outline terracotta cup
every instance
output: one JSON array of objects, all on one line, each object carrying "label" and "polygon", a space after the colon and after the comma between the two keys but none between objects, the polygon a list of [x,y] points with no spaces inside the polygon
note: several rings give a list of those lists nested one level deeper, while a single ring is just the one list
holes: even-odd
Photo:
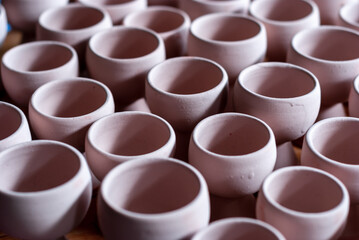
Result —
[{"label": "terracotta cup", "polygon": [[145,80],[148,71],[157,64],[165,60],[165,48],[162,38],[156,33],[148,29],[134,27],[118,26],[96,34],[90,39],[87,51],[86,61],[88,70],[92,78],[100,81],[107,85],[113,93],[117,106],[125,106],[144,96]]},{"label": "terracotta cup", "polygon": [[26,117],[24,113],[19,108],[14,105],[4,102],[0,101],[0,123],[1,121],[0,130],[0,152],[10,147],[23,142],[27,142],[32,140],[31,134],[28,122]]},{"label": "terracotta cup", "polygon": [[1,73],[3,85],[9,97],[18,105],[23,107],[27,106],[33,92],[43,84],[61,79],[73,77],[77,77],[79,73],[79,65],[77,53],[71,46],[64,43],[52,41],[35,41],[16,46],[7,51],[2,58],[1,67]]},{"label": "terracotta cup", "polygon": [[193,20],[201,16],[212,13],[222,12],[226,12],[230,13],[233,12],[246,14],[251,2],[250,0],[179,0],[178,4],[179,8],[187,12],[191,19]]},{"label": "terracotta cup", "polygon": [[0,209],[1,213],[0,220],[0,227],[1,231],[13,237],[24,239],[56,239],[68,233],[80,223],[84,217],[90,204],[92,192],[91,183],[91,176],[86,161],[81,153],[69,145],[54,141],[44,140],[36,140],[30,142],[19,144],[0,153]]},{"label": "terracotta cup", "polygon": [[351,117],[335,117],[320,121],[311,127],[305,137],[301,157],[301,164],[318,168],[328,172],[334,175],[344,183],[350,194],[352,204],[359,204],[359,190],[356,183],[359,181],[359,162],[356,156],[358,156],[359,152],[357,145],[359,138],[359,119]]},{"label": "terracotta cup", "polygon": [[183,11],[177,8],[165,6],[153,6],[140,11],[137,11],[127,15],[123,20],[123,25],[128,26],[134,26],[147,28],[157,32],[164,42],[166,50],[166,57],[169,58],[186,55],[187,51],[187,41],[189,29],[191,22],[189,16]]},{"label": "terracotta cup", "polygon": [[300,240],[337,239],[341,234],[345,226],[349,208],[349,195],[347,190],[342,182],[332,175],[324,171],[318,169],[302,166],[294,166],[292,167],[286,167],[275,171],[265,179],[258,196],[256,210],[257,218],[268,223],[279,230],[283,234],[286,239]]},{"label": "terracotta cup", "polygon": [[313,0],[318,6],[320,11],[321,25],[333,25],[337,24],[337,23],[339,16],[338,14],[342,6],[351,1],[353,0]]},{"label": "terracotta cup", "polygon": [[287,61],[305,68],[312,72],[319,80],[322,92],[321,103],[323,107],[328,107],[338,103],[347,101],[352,81],[359,73],[359,32],[350,29],[337,26],[321,26],[319,27],[303,30],[295,35],[292,40],[291,45],[288,51]]},{"label": "terracotta cup", "polygon": [[239,197],[252,194],[258,191],[263,181],[273,170],[276,160],[276,147],[274,135],[271,129],[266,123],[259,119],[248,115],[237,113],[223,113],[210,116],[204,119],[194,128],[190,142],[188,154],[189,163],[201,172],[206,180],[211,194],[224,197]]},{"label": "terracotta cup", "polygon": [[0,48],[7,35],[7,25],[8,21],[7,20],[7,16],[5,8],[0,3]]},{"label": "terracotta cup", "polygon": [[35,91],[29,103],[29,119],[32,130],[38,139],[48,139],[60,141],[67,143],[77,148],[82,152],[84,148],[86,132],[92,123],[101,118],[114,112],[114,102],[110,90],[103,84],[95,80],[84,78],[72,78],[48,83],[42,86]]},{"label": "terracotta cup", "polygon": [[228,79],[225,70],[218,64],[213,61],[207,59],[196,57],[179,57],[167,60],[157,65],[150,70],[147,77],[146,86],[146,92],[145,96],[151,112],[164,118],[177,130],[187,132],[191,132],[197,123],[204,118],[222,111],[226,102],[228,91]]},{"label": "terracotta cup", "polygon": [[278,240],[285,240],[284,236],[276,229],[270,225],[262,221],[256,219],[248,218],[229,218],[221,220],[212,223],[207,227],[195,234],[191,240],[209,240],[207,239],[216,240],[220,240],[224,239],[229,240],[242,240],[255,239]]},{"label": "terracotta cup", "polygon": [[320,14],[317,6],[312,0],[294,0],[290,1],[274,0],[256,0],[250,5],[249,14],[259,20],[265,25],[267,34],[268,46],[266,55],[268,60],[273,61],[285,61],[287,53],[292,37],[298,32],[304,29],[320,26]]},{"label": "terracotta cup", "polygon": [[50,9],[41,14],[38,21],[36,36],[38,40],[51,40],[64,42],[74,47],[78,54],[80,60],[84,65],[85,57],[85,52],[88,41],[95,33],[112,27],[112,23],[108,13],[100,8],[88,6],[84,6],[79,4],[70,4],[65,6]]},{"label": "terracotta cup", "polygon": [[224,67],[228,74],[230,85],[233,85],[239,73],[245,68],[251,65],[264,60],[267,48],[266,30],[263,24],[253,18],[244,15],[228,13],[213,13],[202,16],[193,21],[190,30],[188,42],[188,55],[204,57],[215,61]]},{"label": "terracotta cup", "polygon": [[205,180],[199,172],[188,164],[181,161],[169,158],[147,158],[128,161],[116,167],[109,172],[103,181],[100,189],[97,208],[98,212],[98,220],[103,234],[106,239],[135,239],[139,240],[146,239],[166,240],[173,239],[184,239],[189,237],[199,230],[208,225],[210,212],[209,199],[209,194]]},{"label": "terracotta cup", "polygon": [[337,25],[348,27],[354,30],[359,31],[359,13],[357,10],[359,7],[359,2],[357,1],[349,1],[340,8],[339,15],[337,23]]},{"label": "terracotta cup", "polygon": [[172,157],[174,153],[176,142],[176,138],[175,133],[171,126],[163,119],[153,114],[143,112],[129,111],[114,113],[102,118],[92,124],[87,133],[85,148],[87,159],[90,167],[98,179],[102,180],[109,171],[116,166],[124,162],[139,158],[160,157]]},{"label": "terracotta cup", "polygon": [[352,85],[352,86],[349,97],[348,103],[348,107],[349,115],[353,117],[359,118],[359,74],[355,79]]},{"label": "terracotta cup", "polygon": [[118,25],[122,24],[123,18],[127,15],[133,12],[140,11],[147,8],[148,0],[77,0],[77,2],[79,2],[84,5],[100,7],[105,9],[109,14],[114,25]]}]

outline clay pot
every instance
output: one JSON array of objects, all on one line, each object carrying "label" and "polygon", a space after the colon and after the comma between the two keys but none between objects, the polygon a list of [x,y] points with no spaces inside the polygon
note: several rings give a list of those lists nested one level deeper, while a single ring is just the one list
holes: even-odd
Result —
[{"label": "clay pot", "polygon": [[312,72],[319,80],[322,92],[322,97],[321,101],[323,107],[329,107],[337,103],[343,102],[347,101],[352,81],[359,73],[359,33],[350,29],[337,26],[321,26],[319,27],[303,30],[294,36],[290,47],[288,51],[287,61],[305,68]]},{"label": "clay pot", "polygon": [[112,23],[109,14],[100,8],[88,6],[83,6],[79,4],[68,4],[70,5],[50,9],[44,12],[39,18],[36,35],[37,40],[52,40],[64,42],[74,47],[78,54],[81,62],[85,62],[85,52],[88,41],[94,34],[101,31],[112,27]]},{"label": "clay pot", "polygon": [[105,9],[109,14],[111,18],[113,25],[118,25],[122,24],[123,18],[127,15],[133,12],[140,11],[147,8],[147,0],[76,0],[79,2],[84,5],[99,7]]},{"label": "clay pot", "polygon": [[35,91],[29,103],[29,120],[33,131],[37,138],[44,139],[48,139],[60,141],[67,143],[77,148],[83,153],[86,133],[92,123],[101,118],[114,112],[114,102],[110,90],[103,84],[95,80],[84,78],[72,78],[68,79],[50,82],[42,86]]},{"label": "clay pot", "polygon": [[250,0],[179,0],[179,8],[187,12],[191,19],[192,20],[204,15],[212,13],[223,12],[231,13],[233,12],[246,14],[251,2]]},{"label": "clay pot", "polygon": [[337,23],[337,25],[348,27],[354,30],[359,31],[359,23],[358,18],[359,20],[359,14],[357,10],[359,7],[359,2],[355,1],[350,1],[348,2],[340,8],[339,15]]},{"label": "clay pot", "polygon": [[173,129],[165,120],[151,113],[137,112],[119,112],[102,118],[94,123],[89,129],[87,134],[85,147],[87,159],[90,167],[98,179],[101,181],[110,170],[119,164],[133,159],[155,157],[172,157],[174,153],[176,141],[176,137]]},{"label": "clay pot", "polygon": [[238,197],[255,193],[259,190],[264,178],[272,172],[276,159],[276,147],[274,135],[272,131],[267,124],[257,118],[248,115],[236,113],[223,113],[208,117],[203,120],[194,128],[189,146],[188,156],[190,164],[200,171],[206,180],[211,194],[224,197]]},{"label": "clay pot", "polygon": [[244,15],[227,13],[211,13],[195,19],[191,25],[188,43],[188,55],[194,56],[198,56],[210,59],[220,64],[227,71],[230,85],[233,85],[240,72],[245,68],[253,64],[263,61],[266,52],[267,46],[266,30],[263,24],[253,18]]},{"label": "clay pot", "polygon": [[188,164],[181,161],[169,158],[150,158],[146,159],[139,159],[123,163],[111,170],[103,180],[99,194],[97,210],[98,210],[98,221],[105,239],[135,239],[139,240],[146,239],[166,240],[175,239],[184,239],[189,237],[199,230],[208,225],[210,212],[208,189],[205,180],[199,172]]},{"label": "clay pot", "polygon": [[191,240],[209,240],[207,239],[215,240],[219,240],[223,239],[230,240],[240,240],[255,239],[278,240],[285,240],[282,234],[276,229],[270,225],[262,221],[254,219],[248,218],[229,218],[220,220],[210,224],[209,226],[196,233]]},{"label": "clay pot", "polygon": [[56,239],[66,234],[79,224],[84,217],[90,204],[92,192],[91,183],[91,177],[85,160],[81,153],[69,145],[54,141],[42,140],[36,140],[29,142],[19,144],[0,153],[0,209],[1,213],[0,220],[0,229],[5,233],[16,238],[27,239]]},{"label": "clay pot", "polygon": [[128,26],[134,26],[147,28],[157,32],[164,42],[166,50],[166,57],[169,58],[186,55],[187,51],[187,41],[189,29],[191,22],[187,14],[183,11],[173,7],[159,6],[153,6],[140,11],[137,11],[127,15],[123,20],[123,25]]},{"label": "clay pot", "polygon": [[100,81],[107,85],[111,90],[118,106],[125,106],[144,96],[145,79],[148,71],[157,64],[165,60],[165,48],[162,38],[156,33],[151,30],[141,28],[133,27],[118,26],[96,34],[90,39],[86,58],[88,70],[92,78]]},{"label": "clay pot", "polygon": [[23,107],[27,106],[33,92],[43,84],[61,79],[73,77],[78,77],[79,69],[78,57],[74,49],[70,46],[63,43],[52,41],[36,41],[19,45],[7,51],[2,58],[1,71],[3,85],[10,98],[18,105]]},{"label": "clay pot", "polygon": [[359,190],[356,183],[359,179],[359,161],[353,156],[358,156],[359,152],[357,144],[359,140],[359,119],[350,117],[337,117],[323,120],[318,122],[310,128],[305,137],[301,157],[301,161],[302,165],[312,166],[328,172],[339,178],[344,184],[348,190],[351,198],[351,203],[359,204]]},{"label": "clay pot", "polygon": [[348,104],[349,115],[353,117],[355,117],[359,118],[359,74],[355,79],[352,85],[352,86],[349,97]]},{"label": "clay pot", "polygon": [[51,0],[3,0],[2,3],[6,9],[8,17],[8,20],[12,27],[18,30],[28,33],[34,33],[38,19],[41,14],[48,9],[56,7],[64,6],[68,4],[69,0],[55,0],[57,1]]},{"label": "clay pot", "polygon": [[353,0],[313,0],[318,6],[320,11],[321,25],[334,25],[338,22],[339,14],[338,14],[342,6],[351,1]]},{"label": "clay pot", "polygon": [[23,142],[27,142],[32,140],[32,139],[29,127],[28,122],[25,115],[19,108],[14,105],[4,102],[0,101],[0,122],[2,123],[0,126],[0,152],[12,146]]},{"label": "clay pot", "polygon": [[271,61],[285,61],[287,53],[292,37],[298,32],[304,29],[320,26],[320,19],[318,7],[313,1],[308,0],[294,0],[290,1],[274,0],[256,0],[250,5],[249,14],[256,18],[264,24],[266,28],[268,42],[267,55],[267,59]]},{"label": "clay pot", "polygon": [[0,48],[7,35],[7,16],[5,8],[0,3]]},{"label": "clay pot", "polygon": [[197,123],[204,118],[222,111],[226,102],[228,91],[228,79],[225,70],[218,64],[213,61],[207,59],[196,57],[179,57],[167,60],[157,65],[150,70],[147,77],[146,86],[146,92],[145,96],[151,112],[164,118],[173,126],[175,130],[191,132]]},{"label": "clay pot", "polygon": [[275,171],[265,179],[258,196],[256,210],[257,218],[268,223],[279,230],[283,234],[286,239],[300,240],[304,239],[308,240],[329,239],[337,239],[344,229],[349,209],[349,197],[348,192],[342,182],[332,175],[324,171],[318,169],[302,166],[295,166],[293,167],[286,167]]}]

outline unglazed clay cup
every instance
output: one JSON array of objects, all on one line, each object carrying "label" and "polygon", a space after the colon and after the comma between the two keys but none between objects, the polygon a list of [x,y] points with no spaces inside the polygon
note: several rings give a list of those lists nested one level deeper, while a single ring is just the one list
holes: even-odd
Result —
[{"label": "unglazed clay cup", "polygon": [[2,3],[6,9],[8,17],[8,20],[12,27],[23,32],[33,34],[35,31],[37,22],[39,17],[42,13],[48,9],[56,7],[64,6],[68,4],[69,0],[9,0],[3,0]]},{"label": "unglazed clay cup", "polygon": [[106,176],[102,183],[99,195],[97,209],[99,224],[105,239],[129,239],[144,240],[148,239],[165,240],[185,239],[189,237],[199,230],[207,226],[209,221],[210,210],[209,201],[209,195],[206,183],[203,177],[195,168],[184,162],[169,158],[147,158],[128,161],[112,169]]},{"label": "unglazed clay cup", "polygon": [[31,134],[28,122],[26,117],[22,110],[12,104],[6,102],[0,101],[0,123],[1,121],[0,130],[0,152],[10,147],[23,142],[27,142],[32,140]]},{"label": "unglazed clay cup", "polygon": [[349,208],[349,195],[347,190],[342,182],[332,175],[324,171],[310,167],[300,166],[294,166],[292,167],[286,167],[275,171],[265,179],[258,196],[256,208],[256,214],[258,219],[268,223],[280,231],[286,239],[301,240],[337,239],[341,234],[345,226]]},{"label": "unglazed clay cup", "polygon": [[350,116],[354,117],[359,118],[359,74],[355,79],[352,85],[352,87],[349,95],[348,106],[348,111]]},{"label": "unglazed clay cup", "polygon": [[7,35],[7,25],[8,21],[7,20],[7,16],[5,8],[0,3],[0,48]]},{"label": "unglazed clay cup", "polygon": [[44,140],[36,140],[30,142],[19,144],[0,153],[0,209],[1,213],[0,220],[0,227],[1,231],[13,237],[21,239],[57,239],[68,233],[80,223],[84,217],[90,205],[92,192],[90,173],[86,161],[81,153],[74,148],[66,144],[54,141]]},{"label": "unglazed clay cup", "polygon": [[191,132],[197,123],[206,117],[217,113],[223,110],[227,99],[228,91],[228,79],[225,70],[218,64],[211,60],[197,57],[177,57],[165,61],[157,65],[150,70],[147,77],[145,94],[147,102],[151,112],[164,118],[177,130],[187,132]]},{"label": "unglazed clay cup", "polygon": [[252,194],[258,191],[263,181],[273,170],[276,160],[276,146],[274,134],[268,125],[260,119],[248,115],[237,113],[223,113],[207,117],[197,124],[193,131],[189,146],[188,155],[189,163],[201,172],[207,182],[210,193],[222,197],[239,197]]},{"label": "unglazed clay cup", "polygon": [[298,32],[304,29],[320,26],[320,14],[317,6],[312,0],[294,0],[290,1],[274,0],[257,0],[252,2],[249,9],[249,14],[259,20],[265,25],[267,34],[268,46],[266,55],[268,60],[273,61],[286,61],[287,49],[289,48],[292,37]]},{"label": "unglazed clay cup", "polygon": [[84,5],[100,7],[106,10],[109,14],[111,18],[113,25],[118,25],[122,24],[123,18],[127,15],[133,12],[140,11],[147,8],[148,1],[146,0],[76,0],[79,2]]},{"label": "unglazed clay cup", "polygon": [[238,74],[245,68],[251,65],[264,60],[267,48],[267,42],[265,26],[261,23],[253,18],[244,15],[228,13],[212,13],[200,17],[193,21],[190,28],[188,43],[188,55],[194,56],[198,56],[210,59],[217,62],[225,69],[228,74],[230,85],[233,85]]},{"label": "unglazed clay cup", "polygon": [[337,25],[348,27],[354,30],[359,31],[359,12],[357,11],[359,7],[359,2],[357,1],[349,1],[340,8],[338,20]]},{"label": "unglazed clay cup", "polygon": [[322,120],[313,125],[306,134],[301,154],[301,164],[321,169],[334,175],[344,183],[350,194],[352,204],[359,204],[359,190],[356,183],[359,181],[359,162],[356,156],[359,154],[358,146],[359,136],[359,119],[351,117],[335,117]]},{"label": "unglazed clay cup", "polygon": [[101,118],[114,112],[114,103],[112,95],[109,89],[103,84],[94,80],[86,78],[73,78],[63,80],[55,81],[45,84],[36,90],[32,96],[29,103],[29,121],[34,134],[40,139],[47,139],[61,141],[69,144],[77,148],[82,152],[84,151],[85,137],[88,129],[92,123]]},{"label": "unglazed clay cup", "polygon": [[12,48],[3,55],[1,65],[1,73],[3,85],[9,97],[18,105],[23,107],[27,106],[33,92],[43,84],[61,79],[73,77],[77,77],[79,73],[79,67],[78,56],[76,52],[71,46],[64,43],[53,41],[35,41],[33,42],[25,43]]},{"label": "unglazed clay cup", "polygon": [[88,40],[96,33],[112,27],[112,23],[109,14],[104,10],[100,8],[88,6],[84,6],[79,4],[70,4],[65,6],[50,9],[41,14],[38,21],[36,36],[37,40],[51,40],[64,42],[74,47],[78,54],[81,62],[85,62],[85,53]]},{"label": "unglazed clay cup", "polygon": [[115,113],[102,118],[92,124],[88,131],[86,139],[85,150],[89,165],[95,175],[99,180],[103,180],[106,174],[113,168],[121,163],[135,159],[155,157],[173,157],[176,143],[176,137],[173,128],[163,119],[153,114],[143,112],[129,111]]},{"label": "unglazed clay cup", "polygon": [[321,25],[336,25],[338,21],[339,16],[339,12],[342,6],[351,1],[353,0],[313,0],[318,6],[320,11]]},{"label": "unglazed clay cup", "polygon": [[144,96],[145,81],[147,73],[153,66],[165,60],[165,47],[162,39],[158,34],[151,30],[142,28],[135,27],[117,26],[94,35],[90,40],[88,46],[86,59],[87,67],[91,77],[107,85],[113,93],[117,106],[125,106]]},{"label": "unglazed clay cup", "polygon": [[166,50],[166,57],[169,58],[173,57],[182,56],[187,53],[187,42],[189,29],[191,22],[189,16],[183,11],[177,8],[165,6],[152,6],[154,7],[149,7],[143,10],[134,12],[126,16],[123,21],[123,25],[128,26],[134,26],[147,28],[157,32],[164,42]]},{"label": "unglazed clay cup", "polygon": [[352,81],[359,73],[359,32],[347,28],[336,26],[322,26],[303,30],[295,35],[292,40],[291,45],[288,51],[287,62],[301,66],[309,70],[318,78],[322,92],[321,103],[323,107],[329,107],[337,103],[347,101]]},{"label": "unglazed clay cup", "polygon": [[203,15],[220,12],[226,12],[231,13],[233,12],[246,14],[251,2],[250,0],[179,0],[178,4],[180,9],[184,10],[190,17],[193,20]]},{"label": "unglazed clay cup", "polygon": [[226,218],[228,219],[219,220],[212,223],[207,227],[196,233],[190,240],[224,240],[222,239],[231,240],[242,240],[255,239],[278,240],[285,240],[284,236],[276,229],[270,225],[262,221],[256,219],[248,218]]}]

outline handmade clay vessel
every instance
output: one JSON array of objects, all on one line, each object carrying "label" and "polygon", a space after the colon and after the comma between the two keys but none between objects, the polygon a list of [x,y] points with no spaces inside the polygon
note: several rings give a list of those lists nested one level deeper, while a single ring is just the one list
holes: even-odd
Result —
[{"label": "handmade clay vessel", "polygon": [[130,161],[134,159],[156,157],[172,157],[174,153],[176,141],[176,137],[173,129],[165,120],[153,114],[133,111],[114,113],[102,118],[91,125],[88,131],[86,139],[85,149],[88,163],[93,172],[98,179],[102,180],[109,171],[116,166],[126,161]]},{"label": "handmade clay vessel", "polygon": [[337,25],[348,27],[354,30],[359,31],[359,14],[357,10],[359,7],[359,2],[357,1],[349,1],[349,2],[345,4],[340,8],[338,20]]},{"label": "handmade clay vessel", "polygon": [[84,217],[90,204],[92,192],[91,183],[91,178],[87,164],[82,154],[78,151],[69,145],[54,141],[42,140],[37,140],[19,144],[0,153],[0,209],[1,213],[0,220],[0,227],[1,231],[13,237],[21,239],[57,239],[68,233],[80,223]]},{"label": "handmade clay vessel", "polygon": [[30,130],[28,122],[26,117],[24,113],[19,108],[14,105],[4,102],[0,101],[0,123],[1,121],[0,130],[0,152],[19,143],[31,141],[32,139]]},{"label": "handmade clay vessel", "polygon": [[263,181],[273,170],[276,160],[276,146],[273,132],[267,124],[259,119],[248,115],[237,113],[223,113],[211,116],[204,119],[194,128],[189,146],[188,156],[190,164],[200,171],[206,180],[210,193],[218,196],[227,197],[238,197],[252,194],[258,191]]},{"label": "handmade clay vessel", "polygon": [[68,4],[69,0],[55,0],[57,1],[51,0],[3,0],[2,3],[6,9],[8,17],[8,20],[12,27],[18,30],[28,33],[34,33],[35,31],[37,22],[39,17],[42,13],[48,9],[56,7],[64,6]]},{"label": "handmade clay vessel", "polygon": [[84,5],[100,7],[106,10],[109,14],[114,25],[118,25],[122,24],[123,18],[127,15],[133,12],[140,11],[144,9],[146,9],[148,0],[76,0],[79,2]]},{"label": "handmade clay vessel", "polygon": [[267,59],[271,61],[285,61],[287,53],[292,37],[298,32],[304,29],[320,26],[320,14],[317,6],[313,1],[307,0],[295,0],[291,1],[273,0],[256,0],[250,5],[249,14],[263,23],[266,28],[268,44],[267,53]]},{"label": "handmade clay vessel", "polygon": [[240,72],[245,68],[255,63],[263,61],[267,48],[266,30],[263,24],[253,18],[244,15],[228,13],[213,13],[202,16],[193,21],[191,25],[188,42],[188,55],[204,57],[215,61],[224,67],[229,77],[229,84],[233,85]]},{"label": "handmade clay vessel", "polygon": [[77,77],[79,73],[79,66],[77,53],[71,46],[64,43],[52,41],[36,41],[19,45],[7,51],[2,58],[1,67],[1,73],[3,85],[9,97],[18,105],[23,107],[27,106],[33,92],[43,84],[61,79],[73,77]]},{"label": "handmade clay vessel", "polygon": [[351,1],[353,0],[313,0],[318,6],[320,11],[321,25],[334,25],[337,23],[339,16],[339,12],[342,6]]},{"label": "handmade clay vessel", "polygon": [[8,21],[7,20],[7,16],[5,8],[0,3],[0,48],[7,35],[7,25]]},{"label": "handmade clay vessel", "polygon": [[351,29],[337,26],[321,26],[319,27],[303,30],[294,36],[290,47],[288,51],[287,62],[301,66],[309,70],[318,78],[322,92],[321,103],[323,107],[329,107],[337,103],[343,102],[347,101],[352,81],[359,73],[359,33]]},{"label": "handmade clay vessel", "polygon": [[38,21],[36,36],[38,40],[51,40],[64,42],[74,47],[78,53],[80,61],[84,64],[85,52],[88,41],[94,34],[101,31],[112,27],[112,23],[109,14],[104,10],[100,8],[88,6],[84,6],[79,4],[71,4],[64,6],[50,9],[41,14]]},{"label": "handmade clay vessel", "polygon": [[226,219],[220,220],[212,223],[207,227],[203,229],[194,235],[190,240],[209,240],[207,239],[216,240],[220,240],[224,239],[229,240],[241,240],[256,239],[279,240],[285,240],[284,236],[276,229],[270,225],[262,221],[256,219],[248,218],[228,218]]},{"label": "handmade clay vessel", "polygon": [[356,157],[359,153],[357,145],[359,138],[359,119],[351,117],[338,117],[321,120],[311,127],[305,137],[301,157],[301,164],[318,168],[328,172],[339,178],[344,184],[348,190],[350,195],[352,204],[359,204],[359,191],[356,184],[359,174],[359,162]]},{"label": "handmade clay vessel", "polygon": [[258,196],[256,210],[257,218],[268,223],[279,230],[283,234],[286,239],[300,240],[305,239],[309,240],[328,239],[337,239],[341,234],[345,226],[349,208],[349,195],[347,190],[342,182],[332,175],[324,171],[318,169],[302,166],[293,166],[279,169],[275,171],[265,179]]},{"label": "handmade clay vessel", "polygon": [[230,13],[233,12],[246,14],[251,2],[250,0],[179,0],[178,5],[179,3],[179,8],[187,12],[191,19],[193,20],[203,15],[220,12],[226,12]]},{"label": "handmade clay vessel", "polygon": [[156,32],[160,35],[164,42],[166,50],[166,57],[169,58],[173,57],[182,56],[187,53],[187,42],[189,29],[191,22],[189,16],[183,11],[173,7],[161,6],[153,6],[140,11],[137,11],[127,15],[123,20],[123,25],[128,26],[134,26],[147,28],[152,30]]},{"label": "handmade clay vessel", "polygon": [[105,239],[154,239],[158,240],[179,239],[185,239],[189,237],[199,230],[208,225],[210,212],[209,199],[209,195],[206,183],[202,176],[198,171],[188,164],[181,161],[169,158],[150,158],[128,161],[116,167],[109,172],[103,181],[100,189],[97,208],[99,224]]},{"label": "handmade clay vessel", "polygon": [[353,117],[359,118],[359,76],[357,77],[356,77],[352,85],[352,86],[349,97],[348,103],[348,107],[349,115]]},{"label": "handmade clay vessel", "polygon": [[144,96],[145,80],[148,71],[157,64],[165,60],[165,48],[162,38],[156,33],[151,30],[142,28],[121,26],[117,26],[94,35],[90,40],[88,46],[86,59],[87,63],[87,67],[91,77],[106,84],[111,90],[114,96],[117,106],[125,106]]},{"label": "handmade clay vessel", "polygon": [[160,116],[167,120],[175,129],[180,131],[191,132],[197,123],[204,118],[222,111],[226,102],[228,91],[228,79],[225,70],[218,64],[213,61],[207,59],[196,57],[180,57],[167,60],[157,65],[150,70],[147,77],[145,96],[151,112]]},{"label": "handmade clay vessel", "polygon": [[114,103],[112,95],[109,89],[103,84],[94,80],[86,78],[73,78],[46,83],[35,91],[29,103],[29,119],[32,130],[38,139],[48,139],[60,141],[67,143],[79,149],[81,152],[84,151],[85,136],[88,129],[92,123],[101,118],[114,112]]}]

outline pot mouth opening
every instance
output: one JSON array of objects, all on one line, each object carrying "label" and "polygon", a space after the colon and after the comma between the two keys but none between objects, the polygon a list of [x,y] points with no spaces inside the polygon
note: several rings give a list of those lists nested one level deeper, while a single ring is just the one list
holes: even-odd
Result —
[{"label": "pot mouth opening", "polygon": [[93,4],[99,6],[114,6],[124,4],[131,2],[134,2],[138,0],[79,0],[79,1],[84,3]]},{"label": "pot mouth opening", "polygon": [[8,105],[9,104],[4,104],[0,102],[0,123],[4,123],[0,129],[0,142],[13,134],[20,128],[23,123],[24,120],[19,111],[21,111],[22,110],[18,110],[13,107]]},{"label": "pot mouth opening", "polygon": [[359,27],[359,15],[357,10],[359,6],[359,3],[355,2],[351,2],[346,4],[341,8],[339,13],[341,18],[348,23],[354,26]]}]

